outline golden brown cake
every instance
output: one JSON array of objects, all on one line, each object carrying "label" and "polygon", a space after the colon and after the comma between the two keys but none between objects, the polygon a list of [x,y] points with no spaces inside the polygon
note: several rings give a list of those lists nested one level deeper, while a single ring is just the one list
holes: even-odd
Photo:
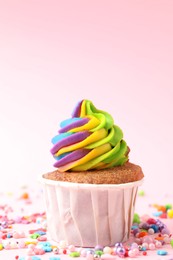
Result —
[{"label": "golden brown cake", "polygon": [[132,182],[141,180],[144,176],[144,175],[140,166],[133,164],[129,162],[126,162],[125,164],[121,166],[117,166],[107,169],[97,170],[93,170],[82,172],[60,172],[57,170],[47,173],[43,175],[44,178],[56,181],[71,182],[78,183],[99,184],[119,184]]}]

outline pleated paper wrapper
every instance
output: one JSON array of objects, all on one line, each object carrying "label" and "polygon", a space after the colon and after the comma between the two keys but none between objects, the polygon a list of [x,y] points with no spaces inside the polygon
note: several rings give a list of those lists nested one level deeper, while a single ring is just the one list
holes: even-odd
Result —
[{"label": "pleated paper wrapper", "polygon": [[60,182],[43,178],[42,177],[43,191],[45,200],[47,219],[47,225],[49,234],[52,239],[57,242],[64,240],[70,245],[72,244],[76,246],[85,247],[93,247],[97,245],[108,246],[112,246],[119,242],[124,242],[129,238],[131,226],[133,219],[135,204],[138,188],[142,183],[143,180],[124,184],[84,184],[65,182]]}]

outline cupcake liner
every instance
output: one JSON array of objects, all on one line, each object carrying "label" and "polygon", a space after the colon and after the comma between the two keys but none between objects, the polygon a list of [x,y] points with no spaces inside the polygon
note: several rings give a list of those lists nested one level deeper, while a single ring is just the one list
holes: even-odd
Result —
[{"label": "cupcake liner", "polygon": [[124,184],[85,184],[53,181],[42,177],[41,180],[43,187],[46,208],[48,231],[52,239],[58,242],[64,239],[69,245],[72,244],[76,246],[87,247],[93,247],[97,245],[107,246],[111,246],[118,242],[124,242],[129,238],[131,226],[133,218],[135,204],[138,186],[142,184],[143,180]]}]

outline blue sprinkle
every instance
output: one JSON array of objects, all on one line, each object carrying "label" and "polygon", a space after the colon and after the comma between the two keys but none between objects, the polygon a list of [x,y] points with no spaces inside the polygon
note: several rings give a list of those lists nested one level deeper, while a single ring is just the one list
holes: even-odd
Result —
[{"label": "blue sprinkle", "polygon": [[50,260],[60,260],[60,257],[51,256],[49,259]]},{"label": "blue sprinkle", "polygon": [[46,242],[42,241],[44,242],[39,242],[38,245],[40,245],[44,247],[45,246],[46,246],[50,247],[51,245],[51,243],[50,242]]},{"label": "blue sprinkle", "polygon": [[151,224],[150,227],[151,228],[153,229],[156,234],[159,230],[159,227],[157,225],[153,224]]},{"label": "blue sprinkle", "polygon": [[142,247],[141,250],[142,251],[146,251],[148,249],[146,247]]},{"label": "blue sprinkle", "polygon": [[[41,260],[41,258],[37,256],[32,256],[31,259],[34,260]],[[23,257],[19,257],[19,259],[17,260],[25,260],[27,258]]]},{"label": "blue sprinkle", "polygon": [[37,256],[32,256],[32,260],[41,260],[41,258]]},{"label": "blue sprinkle", "polygon": [[44,232],[40,230],[40,231],[35,232],[34,234],[39,234],[41,236],[46,234],[46,232]]},{"label": "blue sprinkle", "polygon": [[167,251],[163,250],[158,250],[157,253],[159,255],[167,255],[169,253]]},{"label": "blue sprinkle", "polygon": [[130,228],[133,230],[138,228],[138,226],[134,225]]},{"label": "blue sprinkle", "polygon": [[49,246],[44,246],[43,249],[45,252],[51,252],[52,250],[53,249]]},{"label": "blue sprinkle", "polygon": [[164,213],[161,211],[157,212],[155,212],[154,211],[153,216],[158,217]]}]

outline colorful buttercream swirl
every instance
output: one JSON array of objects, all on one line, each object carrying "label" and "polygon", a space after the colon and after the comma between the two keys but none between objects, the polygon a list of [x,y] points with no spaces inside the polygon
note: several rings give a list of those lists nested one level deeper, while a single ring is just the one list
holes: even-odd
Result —
[{"label": "colorful buttercream swirl", "polygon": [[73,113],[71,118],[61,122],[60,127],[59,133],[52,140],[53,145],[51,152],[56,160],[54,165],[60,172],[71,171],[84,171],[98,169],[102,169],[109,168],[114,166],[123,165],[128,159],[129,148],[126,143],[123,139],[123,132],[119,127],[115,125],[113,119],[110,114],[96,108],[91,101],[87,100],[81,100],[77,105]]}]

